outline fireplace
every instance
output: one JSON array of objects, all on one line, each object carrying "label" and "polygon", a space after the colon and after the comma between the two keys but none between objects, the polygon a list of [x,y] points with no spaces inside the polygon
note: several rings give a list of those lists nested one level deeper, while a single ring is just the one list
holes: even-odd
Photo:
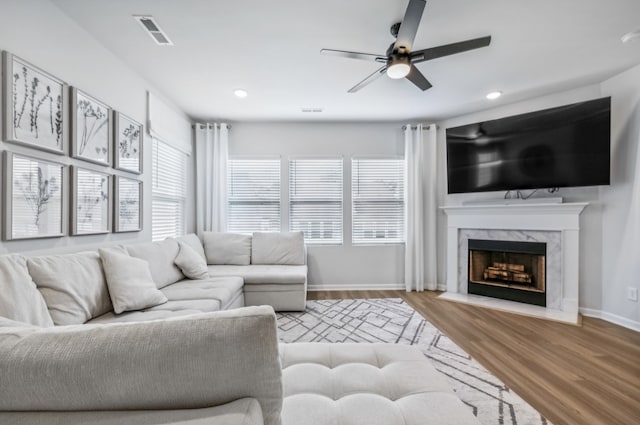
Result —
[{"label": "fireplace", "polygon": [[541,306],[546,306],[546,243],[540,242],[532,242],[468,239],[468,293],[526,303]]}]

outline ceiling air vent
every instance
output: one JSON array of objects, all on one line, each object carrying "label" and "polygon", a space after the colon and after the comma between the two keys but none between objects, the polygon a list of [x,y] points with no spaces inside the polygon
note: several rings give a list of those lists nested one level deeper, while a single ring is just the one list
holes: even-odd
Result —
[{"label": "ceiling air vent", "polygon": [[144,15],[134,15],[134,17],[157,44],[162,46],[173,45],[173,43],[168,37],[160,28],[152,16]]},{"label": "ceiling air vent", "polygon": [[323,109],[318,107],[303,107],[302,109],[301,107],[301,112],[306,113],[319,113],[323,112]]}]

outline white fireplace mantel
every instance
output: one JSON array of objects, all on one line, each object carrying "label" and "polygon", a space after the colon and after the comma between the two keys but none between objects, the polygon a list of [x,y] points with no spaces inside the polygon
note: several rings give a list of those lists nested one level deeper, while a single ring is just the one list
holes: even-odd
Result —
[{"label": "white fireplace mantel", "polygon": [[461,297],[470,302],[478,304],[483,302],[473,302],[468,300],[485,297],[466,295],[466,289],[459,287],[460,267],[459,239],[460,229],[486,230],[549,231],[561,232],[561,292],[561,300],[558,312],[548,308],[524,305],[508,301],[488,299],[487,306],[491,307],[495,305],[506,306],[504,309],[516,312],[534,312],[541,309],[541,314],[536,315],[574,323],[578,323],[579,275],[579,244],[580,214],[589,203],[543,203],[524,202],[515,204],[492,204],[449,206],[439,207],[447,214],[447,292],[443,294],[444,298],[460,301]]}]

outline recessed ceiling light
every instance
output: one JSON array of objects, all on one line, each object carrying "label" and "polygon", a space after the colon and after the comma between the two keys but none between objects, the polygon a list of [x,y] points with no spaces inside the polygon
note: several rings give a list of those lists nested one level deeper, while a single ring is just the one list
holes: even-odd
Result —
[{"label": "recessed ceiling light", "polygon": [[234,93],[236,97],[241,98],[246,98],[248,95],[248,91],[244,89],[235,89],[233,93]]},{"label": "recessed ceiling light", "polygon": [[621,42],[626,43],[635,40],[640,39],[640,28],[637,29],[626,34],[621,37]]},{"label": "recessed ceiling light", "polygon": [[495,92],[491,92],[486,95],[486,98],[490,100],[494,100],[498,98],[502,95],[502,92],[500,91],[493,91]]}]

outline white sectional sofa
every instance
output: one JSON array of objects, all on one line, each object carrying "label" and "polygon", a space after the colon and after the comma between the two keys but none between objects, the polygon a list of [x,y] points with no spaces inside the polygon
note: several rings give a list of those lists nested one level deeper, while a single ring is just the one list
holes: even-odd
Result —
[{"label": "white sectional sofa", "polygon": [[204,249],[208,264],[209,275],[213,277],[240,276],[244,281],[244,293],[246,305],[272,305],[276,311],[304,311],[306,304],[307,277],[306,250],[302,232],[277,233],[256,232],[252,235],[207,232],[203,236]]},{"label": "white sectional sofa", "polygon": [[[215,247],[225,246],[231,253],[239,239],[231,235],[205,234],[204,248],[196,236],[74,254],[31,257],[16,255],[0,256],[0,424],[122,424],[317,425],[398,425],[480,425],[476,419],[448,387],[444,379],[416,348],[408,346],[364,344],[278,344],[276,316],[273,307],[267,305],[244,307],[247,285],[254,286],[253,302],[259,303],[281,294],[291,299],[279,307],[300,307],[300,292],[306,287],[306,272],[296,235],[255,236],[248,264],[222,264]],[[225,276],[232,265],[242,276]],[[241,251],[241,255],[247,256],[245,237]],[[258,270],[271,275],[260,279]],[[288,279],[304,272],[305,278]],[[212,270],[222,274],[211,278]]]}]

